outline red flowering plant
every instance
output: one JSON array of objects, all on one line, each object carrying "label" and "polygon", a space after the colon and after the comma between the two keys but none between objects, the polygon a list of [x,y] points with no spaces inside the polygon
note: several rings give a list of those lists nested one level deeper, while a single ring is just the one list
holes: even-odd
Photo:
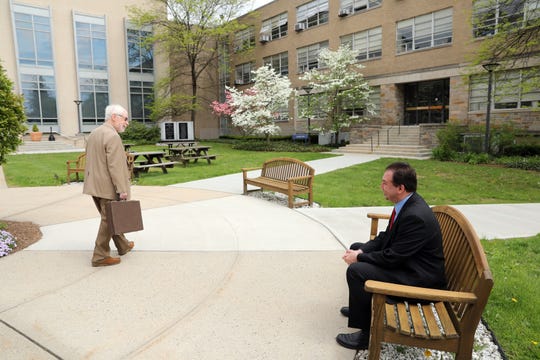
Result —
[{"label": "red flowering plant", "polygon": [[235,109],[235,108],[232,104],[232,96],[230,92],[231,91],[226,90],[225,93],[225,102],[221,103],[217,101],[213,101],[210,106],[211,106],[213,113],[219,116],[230,116],[234,113]]}]

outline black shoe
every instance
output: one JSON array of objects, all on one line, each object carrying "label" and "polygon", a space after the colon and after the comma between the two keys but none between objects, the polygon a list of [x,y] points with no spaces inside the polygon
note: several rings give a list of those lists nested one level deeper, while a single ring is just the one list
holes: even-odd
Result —
[{"label": "black shoe", "polygon": [[341,314],[346,317],[349,317],[349,307],[344,306],[344,307],[341,308],[340,311]]},{"label": "black shoe", "polygon": [[368,349],[369,345],[369,334],[362,331],[359,331],[354,333],[348,334],[341,334],[337,335],[336,340],[340,345],[346,348],[356,350],[364,350]]}]

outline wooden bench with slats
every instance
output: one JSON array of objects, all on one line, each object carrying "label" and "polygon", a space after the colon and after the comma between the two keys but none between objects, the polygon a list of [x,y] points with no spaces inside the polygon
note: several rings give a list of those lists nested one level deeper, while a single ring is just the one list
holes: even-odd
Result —
[{"label": "wooden bench with slats", "polygon": [[[274,158],[264,162],[262,167],[242,168],[243,176],[243,192],[246,194],[251,191],[260,190],[248,190],[248,184],[271,191],[282,193],[288,196],[288,207],[292,208],[308,204],[312,207],[313,201],[313,182],[315,171],[311,166],[299,160],[292,158]],[[308,200],[295,203],[294,197],[300,194],[308,194]],[[261,170],[260,176],[253,178],[248,178],[248,171]]]},{"label": "wooden bench with slats", "polygon": [[[486,257],[478,237],[472,226],[462,213],[450,206],[436,206],[432,208],[441,227],[445,260],[445,267],[448,286],[446,290],[442,290],[407,286],[370,280],[365,283],[365,290],[373,293],[372,302],[372,318],[368,360],[379,359],[382,342],[394,343],[423,348],[454,352],[457,360],[471,359],[475,333],[493,286],[493,280]],[[387,296],[425,300],[420,304],[405,302],[387,302]],[[368,214],[371,219],[388,219],[387,215]],[[377,228],[372,226],[370,237],[376,236]]]}]

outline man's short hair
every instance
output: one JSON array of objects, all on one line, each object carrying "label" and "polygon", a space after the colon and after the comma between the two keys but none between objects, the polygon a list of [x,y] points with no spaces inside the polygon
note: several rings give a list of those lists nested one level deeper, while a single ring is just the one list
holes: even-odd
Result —
[{"label": "man's short hair", "polygon": [[411,167],[408,163],[404,162],[394,162],[386,167],[386,170],[389,170],[393,172],[392,182],[395,186],[404,185],[407,192],[415,192],[417,188],[417,178],[415,169]]}]

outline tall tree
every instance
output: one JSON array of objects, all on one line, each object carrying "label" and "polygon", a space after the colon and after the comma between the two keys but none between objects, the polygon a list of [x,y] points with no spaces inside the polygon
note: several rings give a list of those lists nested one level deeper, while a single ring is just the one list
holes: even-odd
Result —
[{"label": "tall tree", "polygon": [[[373,113],[373,105],[370,101],[369,96],[372,91],[360,70],[364,67],[356,61],[354,52],[348,46],[342,46],[335,51],[324,49],[319,53],[319,63],[326,66],[320,69],[313,69],[305,73],[300,79],[307,81],[312,88],[311,92],[317,100],[319,111],[323,113],[325,117],[321,128],[322,132],[331,131],[336,132],[335,141],[337,143],[340,130],[365,120],[365,115]],[[362,109],[363,115],[359,115],[353,111],[347,111],[347,109]]]},{"label": "tall tree", "polygon": [[[153,34],[148,40],[158,49],[165,51],[165,58],[169,59],[170,66],[168,76],[160,80],[156,85],[157,94],[152,109],[154,119],[160,119],[167,116],[174,117],[189,113],[195,128],[196,124],[196,113],[200,106],[199,91],[202,85],[201,77],[206,76],[212,80],[217,72],[219,44],[228,43],[231,34],[244,27],[235,20],[245,8],[249,0],[149,0],[149,8],[132,7],[130,11],[130,20],[140,26],[152,26]],[[217,88],[217,82],[212,85]]]},{"label": "tall tree", "polygon": [[27,129],[24,124],[26,121],[23,104],[23,96],[13,93],[13,82],[8,78],[4,68],[0,61],[0,150],[0,165],[6,162],[6,155],[16,150],[18,146],[22,143],[21,137]]}]

